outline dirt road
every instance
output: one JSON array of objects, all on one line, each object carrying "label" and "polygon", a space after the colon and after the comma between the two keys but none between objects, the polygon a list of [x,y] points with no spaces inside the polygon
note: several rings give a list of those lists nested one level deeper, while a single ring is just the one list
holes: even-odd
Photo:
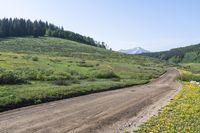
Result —
[{"label": "dirt road", "polygon": [[164,75],[148,84],[144,85],[135,86],[117,90],[104,92],[62,100],[43,104],[17,109],[10,111],[0,113],[0,133],[30,133],[34,132],[41,133],[60,133],[67,132],[71,133],[82,132],[80,133],[89,132],[120,132],[118,128],[120,126],[115,124],[121,121],[125,121],[129,119],[142,111],[143,108],[151,105],[166,95],[170,93],[180,87],[180,84],[176,81],[176,77],[179,73],[178,71],[172,68],[167,71]]}]

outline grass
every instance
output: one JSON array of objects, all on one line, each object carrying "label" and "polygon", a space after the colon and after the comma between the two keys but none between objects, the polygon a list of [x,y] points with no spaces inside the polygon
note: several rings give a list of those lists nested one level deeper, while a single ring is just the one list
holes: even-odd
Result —
[{"label": "grass", "polygon": [[200,73],[200,63],[183,63],[185,64],[181,64],[181,65],[184,69],[192,72],[193,73]]},{"label": "grass", "polygon": [[182,69],[182,73],[179,77],[180,80],[185,81],[195,81],[199,82],[200,80],[200,74],[195,74],[189,71],[184,70],[184,72]]},{"label": "grass", "polygon": [[[156,59],[135,55],[128,55],[86,45],[75,42],[62,39],[45,37],[35,38],[27,37],[29,38],[9,38],[0,40],[0,71],[5,75],[3,76],[12,79],[9,83],[1,82],[0,89],[0,111],[3,111],[24,106],[46,102],[66,98],[102,91],[116,89],[132,85],[147,83],[153,78],[160,76],[165,70],[165,64]],[[23,81],[12,84],[11,81],[19,81],[19,79]]]},{"label": "grass", "polygon": [[180,64],[182,65],[178,68],[182,71],[182,75],[179,77],[180,80],[185,81],[193,81],[191,80],[196,81],[200,81],[200,63],[190,63],[186,64],[187,63],[183,64]]},{"label": "grass", "polygon": [[182,79],[183,87],[181,91],[180,91],[178,95],[174,97],[174,98],[170,103],[170,104],[165,107],[162,111],[158,113],[158,115],[152,117],[136,131],[134,132],[139,133],[149,132],[156,133],[164,132],[167,133],[179,133],[177,132],[184,133],[198,133],[200,130],[200,86],[194,83],[190,83],[189,81],[199,81],[200,73],[196,73],[200,71],[199,64],[196,64],[192,63],[193,64],[182,64],[181,71],[182,71],[182,75],[180,77],[181,81]]},{"label": "grass", "polygon": [[25,80],[22,78],[18,76],[19,75],[11,71],[7,71],[3,70],[5,71],[1,71],[0,78],[0,83],[1,85],[8,84],[18,84],[27,83],[26,80]]}]

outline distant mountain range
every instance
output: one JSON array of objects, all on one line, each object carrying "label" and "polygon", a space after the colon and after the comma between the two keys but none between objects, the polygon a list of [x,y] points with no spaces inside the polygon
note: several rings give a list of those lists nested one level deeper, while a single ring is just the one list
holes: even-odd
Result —
[{"label": "distant mountain range", "polygon": [[122,49],[117,52],[119,52],[129,54],[140,54],[145,53],[149,53],[151,52],[140,47],[137,47],[135,48],[124,50]]}]

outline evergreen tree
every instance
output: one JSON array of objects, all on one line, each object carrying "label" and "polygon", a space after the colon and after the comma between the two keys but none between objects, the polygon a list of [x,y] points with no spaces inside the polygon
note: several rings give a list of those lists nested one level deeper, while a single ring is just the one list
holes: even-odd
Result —
[{"label": "evergreen tree", "polygon": [[36,37],[43,36],[47,35],[46,36],[62,38],[67,39],[78,42],[86,44],[103,48],[107,48],[106,47],[104,43],[100,44],[102,43],[96,41],[92,38],[81,35],[70,31],[65,31],[63,27],[61,27],[61,28],[50,23],[41,21],[42,20],[37,21],[36,19],[33,23],[30,19],[26,20],[21,18],[22,19],[13,18],[15,19],[9,18],[11,19],[5,18],[2,19],[0,19],[0,38],[5,37],[15,37],[32,36]]}]

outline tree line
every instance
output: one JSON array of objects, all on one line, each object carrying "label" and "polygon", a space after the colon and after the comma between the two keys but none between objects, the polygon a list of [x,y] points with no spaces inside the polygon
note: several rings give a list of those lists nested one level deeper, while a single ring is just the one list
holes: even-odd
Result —
[{"label": "tree line", "polygon": [[35,20],[35,21],[28,20],[20,18],[21,19],[16,18],[12,19],[13,18],[2,18],[4,19],[0,19],[0,38],[11,37],[16,37],[35,36],[33,37],[45,36],[56,37],[70,40],[86,44],[98,47],[105,48],[106,48],[106,43],[104,42],[99,42],[94,40],[93,38],[81,35],[77,33],[75,33],[71,31],[67,31],[62,27],[56,26],[53,24],[39,20],[40,21]]},{"label": "tree line", "polygon": [[187,62],[200,62],[200,44],[195,44],[197,45],[191,45],[186,47],[176,48],[172,49],[168,51],[159,52],[149,53],[144,53],[143,55],[149,56],[151,57],[158,58],[163,60],[170,61],[174,63]]}]

